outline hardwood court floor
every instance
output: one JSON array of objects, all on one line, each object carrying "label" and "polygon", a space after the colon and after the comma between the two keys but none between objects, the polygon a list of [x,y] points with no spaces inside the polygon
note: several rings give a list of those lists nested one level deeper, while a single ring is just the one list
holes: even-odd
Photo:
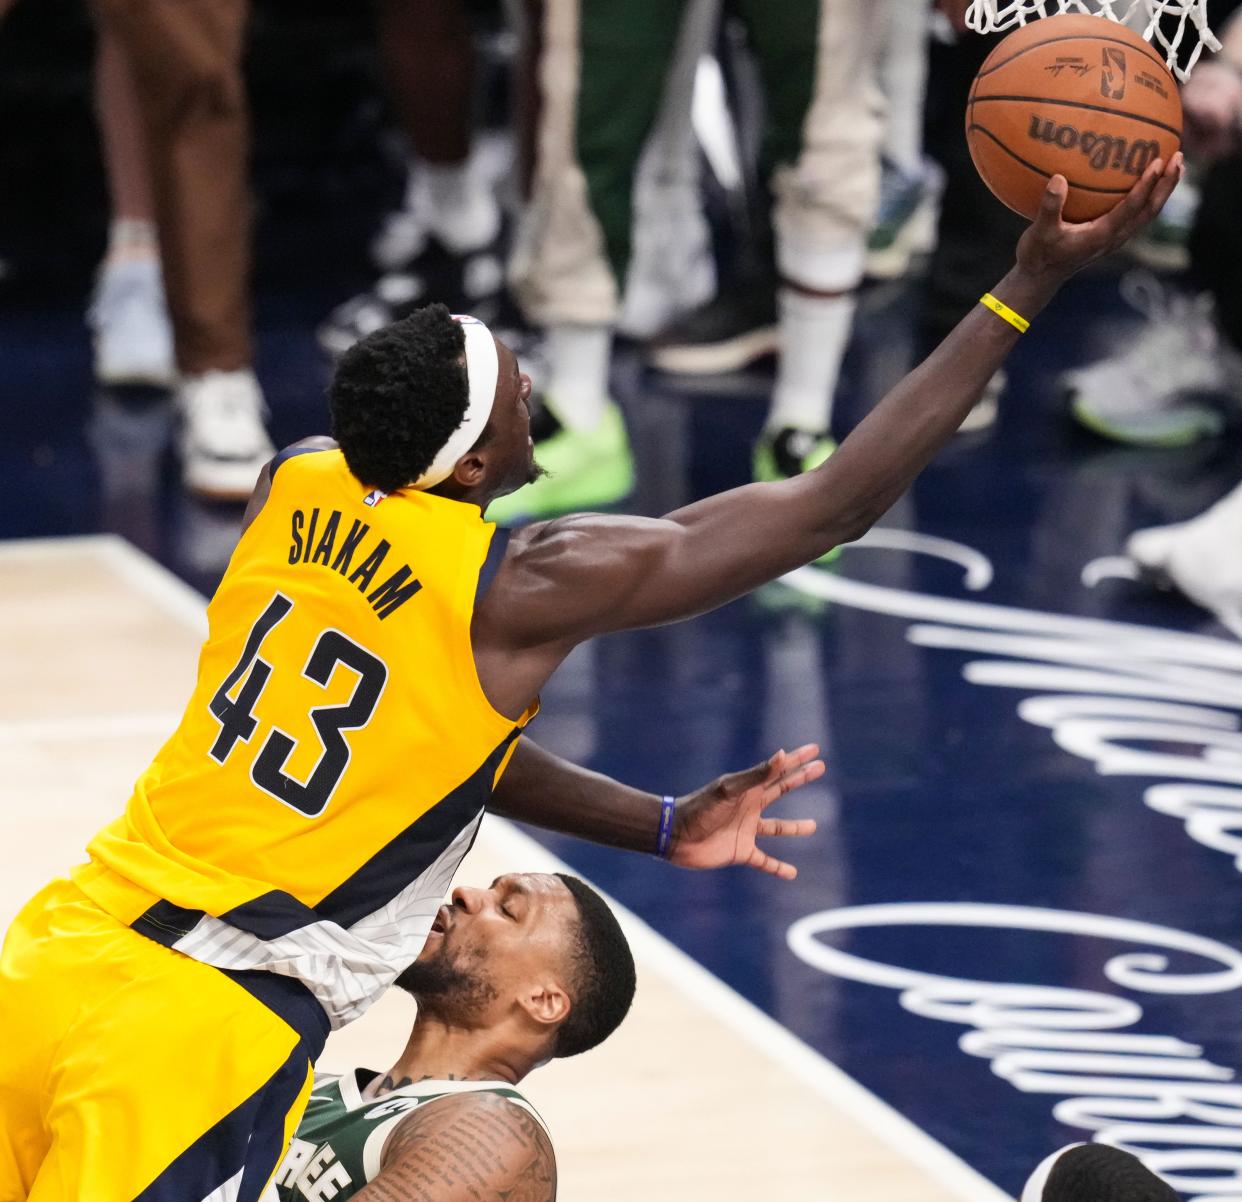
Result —
[{"label": "hardwood court floor", "polygon": [[[760,1198],[777,1202],[1000,1202],[1002,1194],[632,917],[627,918],[641,981],[633,1013],[613,1039],[593,1054],[539,1070],[524,1087],[554,1132],[563,1202],[742,1202]],[[191,688],[203,622],[201,601],[191,591],[116,538],[0,544],[0,657],[5,685],[0,697],[0,918],[3,925],[42,883],[77,861],[91,832],[122,809],[131,782],[170,731]],[[392,994],[353,1026],[332,1036],[321,1064],[331,1070],[357,1063],[384,1069],[402,1045],[412,1010],[404,997]],[[491,818],[457,879],[482,883],[507,870],[551,871],[559,866],[547,851],[508,824]]]}]

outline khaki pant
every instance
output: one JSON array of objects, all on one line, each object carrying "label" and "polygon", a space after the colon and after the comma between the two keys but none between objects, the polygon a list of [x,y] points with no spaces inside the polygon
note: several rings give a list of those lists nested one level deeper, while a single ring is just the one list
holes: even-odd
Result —
[{"label": "khaki pant", "polygon": [[[633,180],[637,162],[656,116],[687,0],[542,0],[536,7],[540,111],[531,199],[512,264],[513,283],[528,314],[537,323],[614,323],[629,259]],[[886,0],[735,0],[734,7],[747,22],[768,109],[761,164],[774,193],[778,263],[785,278],[813,289],[833,291],[854,287],[861,278],[866,237],[878,196],[882,103],[875,81],[878,48],[887,12]]]},{"label": "khaki pant", "polygon": [[[247,185],[249,125],[241,68],[248,0],[95,0],[97,19],[110,25],[125,48],[144,115],[167,302],[175,335],[178,366],[185,373],[242,368],[251,362],[249,290],[251,203]],[[0,0],[1,18],[14,0]]]}]

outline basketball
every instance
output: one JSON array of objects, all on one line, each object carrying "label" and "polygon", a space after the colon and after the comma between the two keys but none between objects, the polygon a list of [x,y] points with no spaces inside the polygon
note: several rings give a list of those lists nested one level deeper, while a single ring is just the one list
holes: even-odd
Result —
[{"label": "basketball", "polygon": [[1060,15],[1033,21],[1005,38],[986,59],[973,84],[967,105],[966,134],[973,162],[988,187],[1003,203],[1029,219],[1036,215],[1048,178],[1060,172],[1070,186],[1063,217],[1070,221],[1087,221],[1102,215],[1118,203],[1156,157],[1166,161],[1181,147],[1182,111],[1178,87],[1160,56],[1130,28],[1089,15]]}]

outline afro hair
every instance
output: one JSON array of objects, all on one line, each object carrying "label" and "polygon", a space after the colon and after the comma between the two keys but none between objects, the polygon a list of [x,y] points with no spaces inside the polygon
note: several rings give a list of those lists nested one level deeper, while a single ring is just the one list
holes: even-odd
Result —
[{"label": "afro hair", "polygon": [[464,358],[464,332],[443,304],[432,304],[365,337],[342,355],[328,391],[333,434],[352,473],[364,484],[389,492],[410,485],[425,472],[466,415],[469,394]]}]

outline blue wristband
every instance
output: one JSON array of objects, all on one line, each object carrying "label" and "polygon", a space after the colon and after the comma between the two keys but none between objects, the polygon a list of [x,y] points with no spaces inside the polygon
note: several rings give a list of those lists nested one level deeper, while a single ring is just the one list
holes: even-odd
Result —
[{"label": "blue wristband", "polygon": [[661,810],[658,829],[657,844],[655,854],[661,858],[667,857],[672,839],[676,802],[674,797],[666,795],[661,799]]}]

